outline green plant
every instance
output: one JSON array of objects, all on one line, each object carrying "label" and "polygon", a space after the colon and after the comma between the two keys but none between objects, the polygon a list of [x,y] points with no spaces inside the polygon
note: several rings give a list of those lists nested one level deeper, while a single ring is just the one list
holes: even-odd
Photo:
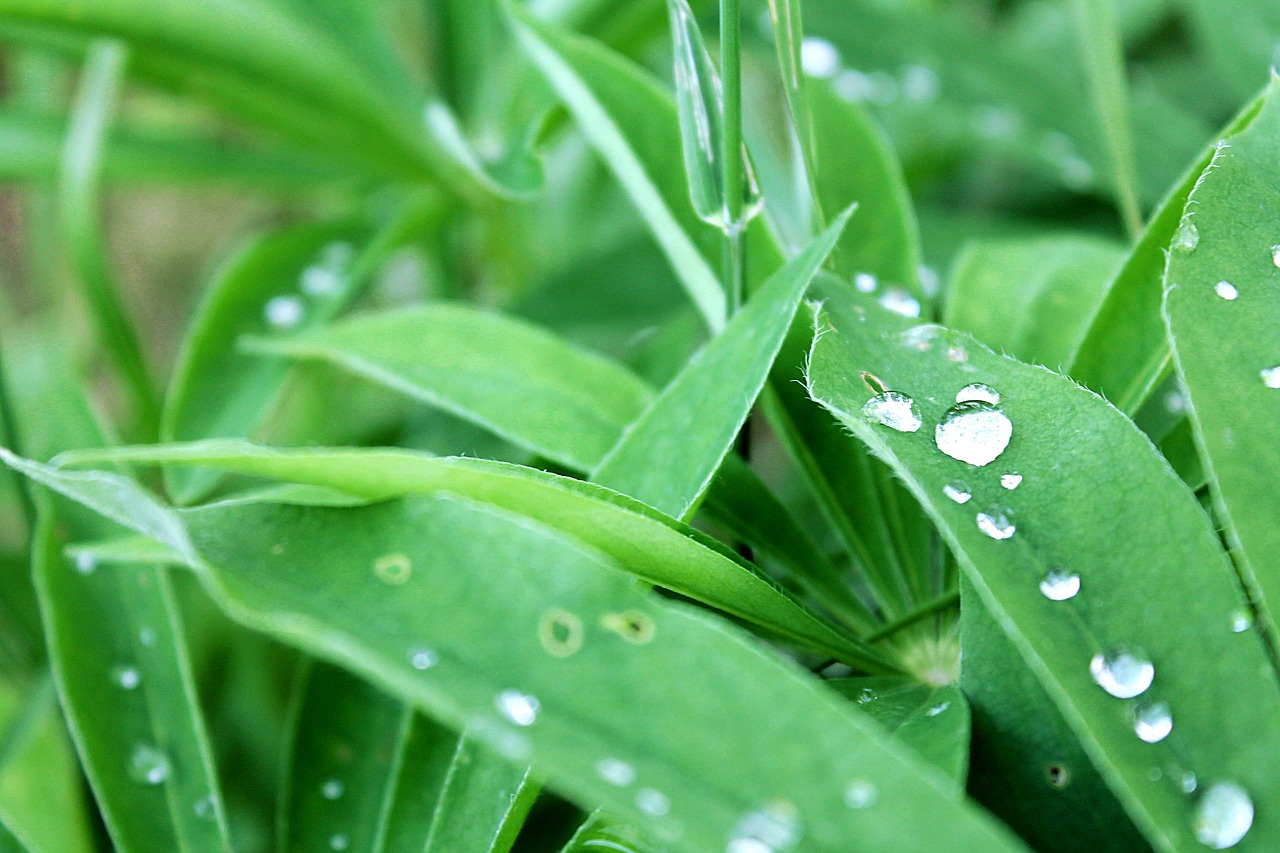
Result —
[{"label": "green plant", "polygon": [[[1280,582],[1275,483],[1280,479],[1280,84],[1264,75],[1280,33],[1275,5],[1261,0],[844,3],[549,0],[0,0],[8,93],[0,108],[0,173],[21,216],[0,313],[0,852],[264,850],[705,853],[1276,850],[1280,845],[1280,660],[1273,600]],[[148,249],[145,181],[183,188],[174,246]],[[181,331],[158,309],[190,297],[197,303]],[[232,222],[207,207],[230,190]]]}]

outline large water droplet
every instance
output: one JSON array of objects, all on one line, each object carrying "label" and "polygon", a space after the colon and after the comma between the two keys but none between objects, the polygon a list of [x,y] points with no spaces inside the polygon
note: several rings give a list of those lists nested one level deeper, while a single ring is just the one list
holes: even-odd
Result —
[{"label": "large water droplet", "polygon": [[438,655],[434,650],[424,647],[419,647],[410,650],[408,654],[408,660],[413,668],[422,671],[432,668],[437,664],[439,659]]},{"label": "large water droplet", "polygon": [[1023,482],[1024,476],[1015,472],[1009,472],[1002,475],[1000,479],[1000,483],[1003,488],[1007,490],[1012,490],[1017,489],[1019,485]]},{"label": "large water droplet", "polygon": [[1251,827],[1254,816],[1254,806],[1247,792],[1240,786],[1232,782],[1218,782],[1208,787],[1198,798],[1193,819],[1193,829],[1197,839],[1203,844],[1213,849],[1226,849],[1234,846],[1242,840]]},{"label": "large water droplet", "polygon": [[1155,671],[1152,663],[1139,654],[1124,648],[1117,648],[1107,652],[1095,654],[1090,663],[1090,672],[1096,683],[1112,696],[1124,699],[1136,697],[1146,691],[1153,682]]},{"label": "large water droplet", "polygon": [[1040,582],[1039,587],[1043,595],[1047,598],[1054,601],[1062,601],[1070,599],[1077,595],[1081,587],[1081,578],[1077,573],[1071,572],[1061,567],[1053,567]]},{"label": "large water droplet", "polygon": [[305,306],[301,299],[296,296],[289,295],[276,297],[269,299],[264,308],[264,315],[268,325],[275,329],[282,330],[295,328],[302,322],[305,311]]},{"label": "large water droplet", "polygon": [[328,800],[336,800],[342,797],[345,791],[345,785],[339,778],[330,778],[323,783],[321,787],[321,793],[324,798]]},{"label": "large water droplet", "polygon": [[669,798],[662,792],[652,788],[643,788],[636,792],[636,806],[643,812],[652,816],[659,817],[665,816],[670,812],[671,804]]},{"label": "large water droplet", "polygon": [[1280,389],[1280,365],[1264,369],[1260,371],[1260,376],[1265,386],[1274,389]]},{"label": "large water droplet", "polygon": [[136,667],[124,665],[116,666],[112,671],[112,680],[123,689],[128,690],[134,690],[141,684],[141,675]]},{"label": "large water droplet", "polygon": [[910,397],[899,392],[889,391],[877,395],[866,402],[862,409],[863,416],[869,420],[901,432],[916,432],[922,424],[915,401]]},{"label": "large water droplet", "polygon": [[1215,285],[1215,293],[1221,298],[1228,301],[1232,301],[1238,298],[1238,291],[1236,287],[1228,281],[1222,280]]},{"label": "large water droplet", "polygon": [[802,830],[799,809],[793,804],[784,800],[775,800],[743,816],[734,827],[731,840],[726,848],[726,853],[775,853],[792,849],[801,840]]},{"label": "large water droplet", "polygon": [[971,499],[972,494],[968,486],[961,482],[957,481],[943,486],[943,492],[945,496],[957,504],[963,505]]},{"label": "large water droplet", "polygon": [[977,526],[982,533],[995,540],[1006,540],[1012,537],[1016,531],[1016,527],[1009,516],[1009,511],[994,508],[986,512],[979,512],[975,518]]},{"label": "large water droplet", "polygon": [[169,777],[171,770],[169,760],[165,754],[154,746],[147,744],[137,744],[132,751],[129,766],[129,775],[134,781],[148,785],[158,785],[162,783]]},{"label": "large water droplet", "polygon": [[804,37],[801,43],[801,66],[805,74],[809,76],[823,79],[832,77],[839,71],[841,62],[838,50],[830,41],[815,37]]},{"label": "large water droplet", "polygon": [[1192,252],[1198,247],[1199,235],[1198,229],[1190,219],[1184,218],[1177,228],[1172,240],[1172,248],[1184,252]]},{"label": "large water droplet", "polygon": [[1001,400],[1001,396],[995,389],[988,385],[980,383],[974,383],[964,387],[956,394],[955,401],[959,403],[977,401],[998,405]]},{"label": "large water droplet", "polygon": [[383,582],[389,585],[401,585],[408,581],[412,573],[412,563],[409,557],[402,553],[394,553],[381,556],[374,562],[373,569],[375,576]]},{"label": "large water droplet", "polygon": [[992,404],[981,401],[967,401],[956,405],[947,412],[934,431],[937,447],[948,456],[978,467],[985,466],[1000,456],[1008,446],[1012,433],[1012,423],[1002,411]]},{"label": "large water droplet", "polygon": [[630,785],[635,781],[637,774],[635,769],[631,764],[616,758],[606,757],[597,762],[596,769],[599,776],[608,783],[616,786],[623,787]]},{"label": "large water droplet", "polygon": [[1164,702],[1154,702],[1139,704],[1134,710],[1134,730],[1138,737],[1146,743],[1156,743],[1166,738],[1172,732],[1173,724],[1171,712],[1168,704]]},{"label": "large water droplet", "polygon": [[854,809],[863,809],[875,804],[879,796],[878,788],[871,782],[865,779],[853,779],[845,786],[844,801],[847,807]]},{"label": "large water droplet", "polygon": [[496,704],[499,711],[509,720],[519,726],[529,726],[536,722],[540,708],[540,703],[534,696],[528,695],[515,690],[504,690],[497,697]]}]

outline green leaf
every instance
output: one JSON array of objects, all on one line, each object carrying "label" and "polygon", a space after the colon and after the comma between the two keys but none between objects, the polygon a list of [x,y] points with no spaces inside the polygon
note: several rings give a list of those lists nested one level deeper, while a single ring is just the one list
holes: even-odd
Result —
[{"label": "green leaf", "polygon": [[[813,116],[810,111],[807,98],[806,77],[803,71],[801,50],[804,36],[802,7],[799,0],[769,0],[769,11],[776,55],[788,113],[795,132],[805,170],[805,178],[813,200],[819,199],[816,181],[816,152]],[[850,196],[844,196],[841,205],[848,204]],[[820,217],[821,209],[814,212]]]},{"label": "green leaf", "polygon": [[947,326],[971,333],[989,347],[1029,362],[1061,369],[1073,361],[1093,315],[1125,254],[1113,242],[1079,235],[978,241],[968,244],[955,261],[943,316]]},{"label": "green leaf", "polygon": [[[1257,677],[1271,665],[1257,632],[1235,632],[1233,622],[1245,602],[1227,557],[1193,496],[1128,419],[1060,375],[997,356],[963,336],[938,327],[909,328],[908,323],[852,293],[831,290],[813,352],[809,376],[811,393],[895,470],[934,519],[973,587],[1064,718],[1131,818],[1157,851],[1200,850],[1192,828],[1196,800],[1182,791],[1183,773],[1192,772],[1206,785],[1230,779],[1264,802],[1273,789],[1270,772],[1260,758],[1280,739],[1280,694],[1273,679]],[[962,389],[975,381],[995,388],[1014,432],[997,466],[976,467],[941,452],[932,434]],[[1175,723],[1167,739],[1153,745],[1138,738],[1133,717],[1139,702],[1113,697],[1090,676],[1104,655],[1123,649],[1154,666],[1154,682],[1139,701],[1168,703]],[[875,393],[860,376],[873,376],[883,388],[911,396],[924,429],[900,433],[861,414]],[[1052,601],[1039,586],[1055,568],[1080,576],[1079,596]],[[1244,847],[1267,850],[1280,830],[1257,822]],[[944,487],[963,480],[973,500],[959,505],[945,496]],[[1153,762],[1178,766],[1153,783],[1147,774]],[[1018,472],[1024,479],[1013,492],[1000,482],[1005,472]],[[1232,696],[1237,713],[1222,717],[1219,697]],[[983,437],[966,439],[989,448]],[[1070,479],[1056,473],[1070,467]]]},{"label": "green leaf", "polygon": [[625,853],[666,853],[668,846],[655,841],[635,826],[612,817],[598,810],[589,816],[559,853],[598,853],[603,850]]},{"label": "green leaf", "polygon": [[23,841],[9,829],[5,820],[0,816],[0,853],[34,853],[33,849],[22,842]]},{"label": "green leaf", "polygon": [[[1112,282],[1068,373],[1078,382],[1107,397],[1120,411],[1133,415],[1169,369],[1170,353],[1161,313],[1165,251],[1172,242],[1193,185],[1211,161],[1217,144],[1209,146],[1173,187],[1151,217],[1143,235]],[[1249,126],[1264,103],[1261,95],[1243,109],[1223,133],[1230,136]]]},{"label": "green leaf", "polygon": [[797,257],[776,273],[731,320],[725,330],[697,355],[627,431],[591,475],[594,481],[637,499],[672,517],[686,520],[711,481],[747,417],[766,380],[808,284],[827,257],[851,215],[850,209]]},{"label": "green leaf", "polygon": [[1179,372],[1189,398],[1191,418],[1217,511],[1254,604],[1271,637],[1276,637],[1276,597],[1280,595],[1280,534],[1274,522],[1275,482],[1280,473],[1280,451],[1274,439],[1276,419],[1280,411],[1280,352],[1275,333],[1280,304],[1275,288],[1280,277],[1280,221],[1269,205],[1280,186],[1280,170],[1275,162],[1280,150],[1280,82],[1272,81],[1261,110],[1249,127],[1225,139],[1188,197],[1182,229],[1195,229],[1196,245],[1175,242],[1167,258],[1165,312]]},{"label": "green leaf", "polygon": [[970,742],[970,712],[967,700],[957,685],[930,685],[899,678],[832,679],[827,684],[856,703],[860,709],[879,723],[885,730],[916,751],[955,782],[958,790],[963,787],[968,773]]},{"label": "green leaf", "polygon": [[518,445],[581,471],[595,467],[629,424],[644,410],[654,396],[647,386],[621,365],[573,346],[539,328],[514,319],[454,303],[438,303],[357,317],[327,329],[280,338],[254,340],[252,350],[332,363],[476,423]]},{"label": "green leaf", "polygon": [[1266,0],[1237,0],[1226,15],[1224,9],[1212,0],[1186,0],[1179,5],[1186,10],[1194,32],[1204,44],[1219,79],[1226,83],[1235,98],[1242,98],[1255,91],[1267,80],[1268,68],[1275,66],[1275,48],[1280,36],[1280,9]]}]

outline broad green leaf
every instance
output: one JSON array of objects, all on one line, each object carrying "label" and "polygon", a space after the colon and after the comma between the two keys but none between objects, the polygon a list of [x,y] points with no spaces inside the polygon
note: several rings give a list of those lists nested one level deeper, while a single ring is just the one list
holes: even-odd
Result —
[{"label": "broad green leaf", "polygon": [[521,46],[573,114],[581,130],[605,160],[652,231],[682,283],[713,333],[722,329],[726,318],[726,294],[697,244],[691,238],[701,227],[688,198],[682,175],[676,154],[681,148],[676,109],[669,96],[641,72],[596,43],[557,30],[532,19],[509,2],[504,6]]},{"label": "broad green leaf", "polygon": [[[718,542],[634,500],[595,485],[514,465],[461,458],[437,458],[409,451],[357,449],[336,450],[263,448],[238,442],[209,442],[153,448],[134,448],[80,457],[81,461],[98,456],[143,461],[210,466],[241,473],[333,488],[374,501],[413,494],[453,493],[531,519],[608,554],[640,578],[703,601],[830,654],[882,670],[886,666],[880,655],[857,641],[843,637],[784,594],[773,582]],[[113,519],[127,521],[132,512],[140,519],[133,529],[164,542],[180,554],[189,554],[173,514],[130,481],[100,472],[61,471],[17,458],[0,447],[0,460],[42,483],[71,496]]]},{"label": "broad green leaf", "polygon": [[591,470],[617,441],[620,434],[649,404],[653,392],[622,366],[577,348],[530,324],[456,303],[437,303],[354,318],[324,330],[281,338],[254,340],[252,347],[256,351],[329,362],[479,424],[514,443],[579,470]]},{"label": "broad green leaf", "polygon": [[1225,139],[1188,197],[1182,229],[1195,229],[1196,245],[1174,243],[1167,258],[1165,310],[1179,374],[1187,391],[1191,419],[1218,512],[1254,605],[1273,637],[1280,586],[1280,534],[1274,522],[1276,478],[1280,476],[1280,450],[1276,445],[1276,418],[1280,411],[1280,351],[1275,323],[1280,316],[1280,220],[1270,203],[1280,189],[1280,84],[1272,83],[1258,117],[1244,130]]},{"label": "broad green leaf", "polygon": [[762,389],[807,286],[832,249],[851,213],[847,210],[828,230],[766,282],[731,320],[725,330],[701,351],[628,430],[591,475],[594,481],[635,498],[674,518],[687,519],[713,478]]},{"label": "broad green leaf", "polygon": [[[1171,357],[1161,314],[1165,252],[1175,237],[1187,198],[1194,184],[1217,151],[1216,144],[1209,146],[1181,177],[1150,218],[1147,228],[1112,282],[1068,372],[1078,382],[1103,395],[1124,413],[1133,415],[1167,371]],[[1251,124],[1263,104],[1261,95],[1243,109],[1224,131],[1224,135],[1236,134]]]},{"label": "broad green leaf", "polygon": [[4,818],[0,816],[0,853],[37,853],[34,849],[25,844],[15,833],[10,830]]},{"label": "broad green leaf", "polygon": [[602,851],[617,851],[621,853],[666,853],[668,846],[653,840],[635,826],[618,820],[598,810],[591,814],[559,853],[598,853]]},{"label": "broad green leaf", "polygon": [[[938,327],[917,328],[850,292],[831,291],[823,313],[809,371],[810,393],[895,469],[936,522],[976,592],[1056,706],[1125,810],[1157,851],[1201,850],[1193,828],[1198,798],[1183,791],[1183,773],[1195,773],[1207,789],[1224,780],[1241,785],[1260,803],[1274,795],[1274,780],[1262,757],[1280,738],[1280,694],[1273,679],[1257,677],[1271,668],[1258,632],[1235,630],[1244,599],[1228,559],[1194,497],[1127,418],[1060,375],[995,355],[966,337]],[[1012,425],[1012,439],[996,465],[976,467],[941,452],[933,434],[963,387],[983,382],[1001,394],[1000,410]],[[923,428],[900,433],[863,415],[863,408],[877,393],[861,378],[911,398]],[[1175,723],[1169,736],[1153,744],[1137,737],[1133,715],[1143,703],[1166,702]],[[1107,656],[1121,651],[1152,664],[1153,683],[1119,674],[1113,691],[1142,699],[1118,699],[1104,688]],[[1079,595],[1045,594],[1040,586],[1055,569],[1079,576]],[[1240,849],[1264,850],[1275,844],[1280,828],[1259,820]],[[944,495],[944,487],[963,481],[973,499],[960,505]],[[986,437],[967,434],[958,443],[989,448]],[[1000,481],[1007,471],[1024,477],[1013,491]],[[1147,774],[1153,763],[1170,766],[1154,784]],[[1221,715],[1221,696],[1233,696],[1233,715]]]},{"label": "broad green leaf", "polygon": [[971,333],[988,346],[1028,362],[1059,368],[1071,363],[1114,272],[1125,256],[1112,241],[1079,236],[1044,237],[979,241],[969,244],[955,261],[942,320],[950,327]]},{"label": "broad green leaf", "polygon": [[929,685],[904,679],[888,678],[858,678],[829,680],[828,685],[856,703],[860,709],[876,721],[888,732],[913,749],[962,787],[968,774],[970,743],[970,709],[965,697],[957,685]]},{"label": "broad green leaf", "polygon": [[1244,98],[1267,81],[1268,69],[1276,65],[1276,45],[1280,38],[1280,8],[1266,0],[1238,0],[1227,9],[1212,0],[1184,0],[1178,5],[1187,11],[1194,33],[1204,45],[1217,73],[1216,77],[1227,84],[1236,98]]}]

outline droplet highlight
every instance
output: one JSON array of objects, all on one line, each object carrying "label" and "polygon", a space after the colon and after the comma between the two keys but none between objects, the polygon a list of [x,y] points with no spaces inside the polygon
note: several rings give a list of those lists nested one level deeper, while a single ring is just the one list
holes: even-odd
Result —
[{"label": "droplet highlight", "polygon": [[889,288],[879,297],[878,302],[883,308],[903,316],[911,318],[917,318],[921,316],[922,307],[918,299],[909,291],[903,288],[894,286]]},{"label": "droplet highlight", "polygon": [[1236,300],[1238,296],[1238,291],[1236,287],[1228,281],[1222,280],[1217,283],[1214,288],[1216,295],[1225,300],[1230,301]]},{"label": "droplet highlight", "polygon": [[350,843],[349,839],[345,834],[337,833],[330,837],[329,844],[330,848],[335,851],[344,851],[348,849]]},{"label": "droplet highlight", "polygon": [[131,755],[128,769],[130,777],[136,782],[152,786],[161,784],[169,777],[171,770],[169,760],[165,754],[154,746],[147,744],[139,744],[134,747]]},{"label": "droplet highlight", "polygon": [[935,440],[938,447],[947,456],[977,467],[981,467],[989,464],[1003,454],[1011,439],[1013,428],[1010,419],[995,405],[982,401],[965,401],[949,409],[935,430]]},{"label": "droplet highlight", "polygon": [[824,39],[815,37],[805,37],[801,43],[801,66],[804,72],[808,76],[825,79],[833,76],[839,71],[841,62],[838,50],[832,43]]},{"label": "droplet highlight", "polygon": [[497,708],[507,719],[519,726],[525,727],[533,725],[536,721],[540,710],[540,703],[535,697],[515,690],[503,690],[496,699]]},{"label": "droplet highlight", "polygon": [[853,779],[846,785],[843,798],[846,806],[852,809],[858,810],[872,806],[877,802],[879,794],[877,787],[870,781],[865,779]]},{"label": "droplet highlight", "polygon": [[980,383],[975,383],[966,386],[957,393],[955,399],[957,403],[976,401],[997,405],[1001,402],[1001,396],[995,389],[988,385]]},{"label": "droplet highlight", "polygon": [[112,680],[121,688],[127,690],[133,690],[139,687],[141,683],[141,675],[138,669],[132,666],[122,665],[115,667],[112,671]]},{"label": "droplet highlight", "polygon": [[430,669],[436,665],[439,659],[438,655],[434,650],[420,646],[419,648],[411,649],[408,654],[408,661],[413,668],[420,671],[424,671]]},{"label": "droplet highlight", "polygon": [[1157,743],[1165,739],[1171,733],[1173,726],[1173,720],[1169,705],[1165,701],[1139,704],[1134,710],[1134,730],[1139,739],[1147,743]]},{"label": "droplet highlight", "polygon": [[1000,479],[1000,483],[1003,488],[1011,491],[1017,489],[1019,485],[1023,482],[1024,476],[1015,472],[1009,472],[1002,475]]},{"label": "droplet highlight", "polygon": [[1063,601],[1071,599],[1079,593],[1081,586],[1081,579],[1079,574],[1067,570],[1061,567],[1056,567],[1047,572],[1039,584],[1040,591],[1048,599],[1054,601]]},{"label": "droplet highlight", "polygon": [[1280,365],[1260,370],[1260,377],[1264,385],[1269,388],[1276,389],[1280,389]]},{"label": "droplet highlight", "polygon": [[1184,218],[1176,230],[1171,243],[1173,249],[1188,253],[1194,251],[1198,246],[1200,236],[1197,227],[1190,219]]},{"label": "droplet highlight", "polygon": [[972,498],[972,494],[967,485],[957,481],[943,486],[943,494],[949,499],[955,503],[961,505],[965,504]]},{"label": "droplet highlight", "polygon": [[911,397],[898,392],[888,391],[871,398],[862,408],[862,415],[869,420],[900,432],[914,432],[920,429],[922,422],[915,402]]},{"label": "droplet highlight", "polygon": [[1231,628],[1234,633],[1242,633],[1248,631],[1253,625],[1253,616],[1244,610],[1238,610],[1231,615]]},{"label": "droplet highlight", "polygon": [[321,787],[321,794],[324,799],[332,801],[340,799],[345,792],[345,785],[339,778],[330,778],[323,783]]},{"label": "droplet highlight", "polygon": [[1210,786],[1199,796],[1195,808],[1192,826],[1197,840],[1211,849],[1226,849],[1234,846],[1242,840],[1251,828],[1254,817],[1254,806],[1248,793],[1238,784],[1231,782],[1219,782]]},{"label": "droplet highlight", "polygon": [[636,805],[639,810],[651,816],[660,817],[667,815],[670,811],[671,805],[669,798],[662,792],[652,788],[644,788],[636,792]]},{"label": "droplet highlight", "polygon": [[635,768],[630,764],[619,759],[608,757],[597,762],[596,770],[601,779],[610,784],[619,787],[625,787],[631,785],[636,780],[637,774]]},{"label": "droplet highlight", "polygon": [[305,312],[304,302],[297,296],[289,295],[276,297],[268,300],[264,308],[264,314],[267,324],[274,329],[283,330],[295,328],[302,322]]},{"label": "droplet highlight", "polygon": [[1124,699],[1133,698],[1145,692],[1152,684],[1155,672],[1153,664],[1138,653],[1122,648],[1117,648],[1107,652],[1095,654],[1090,663],[1090,672],[1096,683],[1112,696]]},{"label": "droplet highlight", "polygon": [[1012,522],[1008,510],[992,509],[988,511],[977,513],[975,520],[979,530],[992,539],[1000,541],[1010,539],[1016,531],[1016,525]]}]

